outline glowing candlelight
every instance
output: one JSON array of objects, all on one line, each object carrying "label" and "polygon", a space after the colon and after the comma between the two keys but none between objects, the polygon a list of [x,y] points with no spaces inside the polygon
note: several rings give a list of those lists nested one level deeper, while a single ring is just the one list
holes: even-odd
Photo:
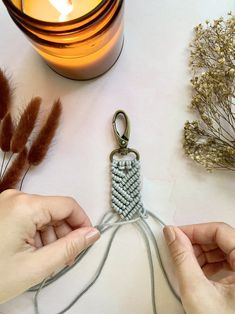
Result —
[{"label": "glowing candlelight", "polygon": [[56,9],[60,14],[59,19],[60,22],[66,21],[67,17],[73,10],[73,5],[72,0],[49,0],[50,2]]},{"label": "glowing candlelight", "polygon": [[108,71],[117,60],[121,52],[123,44],[123,24],[124,0],[3,0],[13,20],[29,39],[35,49],[54,71],[62,75],[74,79],[88,79],[96,77]]},{"label": "glowing candlelight", "polygon": [[[42,21],[55,22],[62,22],[72,20],[83,16],[87,14],[97,7],[103,0],[21,0],[21,11],[30,16],[34,18]],[[18,0],[11,0],[17,7]]]}]

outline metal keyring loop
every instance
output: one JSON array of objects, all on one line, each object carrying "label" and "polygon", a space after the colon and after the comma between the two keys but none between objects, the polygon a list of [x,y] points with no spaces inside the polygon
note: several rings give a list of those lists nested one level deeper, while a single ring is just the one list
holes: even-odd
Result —
[{"label": "metal keyring loop", "polygon": [[125,149],[125,153],[123,153],[123,149],[121,148],[122,149],[118,148],[120,149],[116,149],[111,152],[110,157],[110,159],[111,163],[114,159],[114,156],[117,154],[123,155],[127,155],[131,153],[135,154],[137,160],[139,161],[140,159],[140,155],[138,151],[134,149],[128,148]]}]

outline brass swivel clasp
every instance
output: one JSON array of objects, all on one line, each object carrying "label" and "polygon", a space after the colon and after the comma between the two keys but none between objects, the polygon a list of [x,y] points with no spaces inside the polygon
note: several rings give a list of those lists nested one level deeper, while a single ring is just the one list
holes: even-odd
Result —
[{"label": "brass swivel clasp", "polygon": [[[130,153],[134,153],[136,156],[137,160],[139,160],[139,154],[136,150],[129,148],[128,147],[129,140],[130,136],[130,122],[128,117],[126,113],[122,110],[118,110],[114,115],[112,120],[112,124],[115,137],[119,146],[119,148],[114,150],[111,154],[110,157],[111,161],[112,161],[115,154],[117,154],[126,155]],[[125,129],[123,135],[120,135],[120,134],[117,128],[117,119],[121,117],[122,115],[125,125]]]},{"label": "brass swivel clasp", "polygon": [[[119,110],[114,114],[112,122],[114,134],[116,138],[118,144],[120,148],[119,147],[119,151],[122,155],[126,155],[128,153],[127,148],[129,142],[130,132],[130,123],[127,115],[124,111],[120,110]],[[117,129],[117,120],[119,116],[123,116],[124,121],[125,125],[125,130],[123,134],[121,136]]]}]

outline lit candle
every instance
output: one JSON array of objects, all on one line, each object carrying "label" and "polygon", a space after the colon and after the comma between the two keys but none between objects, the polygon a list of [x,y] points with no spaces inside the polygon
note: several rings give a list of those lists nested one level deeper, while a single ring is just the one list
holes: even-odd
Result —
[{"label": "lit candle", "polygon": [[123,22],[124,0],[3,0],[13,20],[20,29],[27,35],[36,51],[40,54],[50,67],[60,74],[69,78],[76,79],[88,79],[96,77],[107,71],[115,62],[118,58],[121,52],[123,43]]},{"label": "lit candle", "polygon": [[34,18],[39,20],[51,22],[64,21],[75,19],[83,16],[90,12],[100,4],[103,0],[81,0],[77,1],[73,0],[22,0],[22,11],[26,14]]}]

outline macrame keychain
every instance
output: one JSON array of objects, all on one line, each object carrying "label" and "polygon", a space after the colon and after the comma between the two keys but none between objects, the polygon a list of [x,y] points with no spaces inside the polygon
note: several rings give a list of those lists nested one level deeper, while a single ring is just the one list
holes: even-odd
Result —
[{"label": "macrame keychain", "polygon": [[[113,130],[120,148],[116,149],[111,153],[110,158],[111,162],[112,184],[112,209],[120,215],[121,219],[130,220],[136,216],[141,216],[145,218],[147,217],[146,212],[143,206],[141,199],[141,189],[139,153],[136,150],[128,148],[128,145],[130,133],[130,125],[129,120],[127,116],[124,111],[119,110],[115,114],[113,118]],[[121,137],[118,131],[116,123],[119,116],[123,116],[126,126],[125,132]],[[118,154],[124,156],[128,156],[130,153],[135,156],[130,159],[126,157],[120,160],[114,159],[114,156]]]},{"label": "macrame keychain", "polygon": [[[151,244],[153,245],[157,259],[163,275],[170,289],[175,297],[181,302],[179,297],[172,286],[162,263],[160,252],[153,232],[146,218],[150,218],[159,225],[165,226],[165,223],[153,213],[145,209],[142,202],[141,195],[140,162],[140,155],[135,149],[128,148],[128,144],[130,135],[130,123],[125,111],[119,110],[114,115],[112,123],[115,136],[118,142],[119,148],[114,150],[110,155],[112,183],[111,194],[111,203],[112,211],[106,213],[100,223],[96,226],[102,234],[115,227],[115,229],[112,233],[105,252],[97,268],[97,270],[91,279],[77,296],[62,310],[55,314],[62,314],[67,313],[70,308],[93,286],[101,274],[107,260],[114,240],[118,232],[123,225],[132,224],[138,229],[145,243],[149,265],[151,285],[151,290],[152,308],[153,314],[157,314],[155,291],[155,282],[154,265]],[[40,284],[28,290],[35,293],[34,302],[35,314],[40,314],[38,302],[38,297],[42,289],[50,285],[60,278],[79,263],[87,254],[91,247],[89,247],[77,257],[74,264],[66,267],[55,275],[45,280]],[[123,116],[125,123],[125,131],[121,137],[117,129],[117,119]]]}]

